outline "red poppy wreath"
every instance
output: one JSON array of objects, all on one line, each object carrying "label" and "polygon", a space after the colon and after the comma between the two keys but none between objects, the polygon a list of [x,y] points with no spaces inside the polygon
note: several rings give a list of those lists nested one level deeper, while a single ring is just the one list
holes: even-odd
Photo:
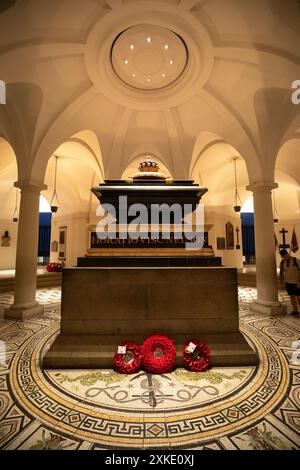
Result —
[{"label": "red poppy wreath", "polygon": [[141,347],[135,342],[127,341],[122,346],[118,346],[114,356],[114,367],[116,371],[122,374],[131,374],[139,371],[142,363]]},{"label": "red poppy wreath", "polygon": [[175,361],[176,357],[176,350],[173,341],[167,337],[162,335],[152,335],[145,340],[141,347],[143,364],[144,367],[147,372],[155,374],[161,374],[166,373],[171,371],[174,366]]},{"label": "red poppy wreath", "polygon": [[183,349],[183,359],[184,365],[187,369],[191,371],[200,372],[205,371],[209,367],[210,363],[210,358],[211,356],[210,351],[207,345],[199,340],[194,339],[185,343]]}]

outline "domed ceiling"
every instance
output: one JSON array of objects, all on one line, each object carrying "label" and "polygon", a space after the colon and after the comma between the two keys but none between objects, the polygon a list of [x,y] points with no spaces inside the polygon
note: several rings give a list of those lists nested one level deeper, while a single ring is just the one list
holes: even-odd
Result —
[{"label": "domed ceiling", "polygon": [[183,40],[174,32],[164,28],[149,24],[133,26],[120,34],[113,44],[111,52],[111,58],[113,67],[116,74],[125,84],[143,91],[156,90],[167,86],[175,82],[180,77],[186,66],[188,58],[187,50]]}]

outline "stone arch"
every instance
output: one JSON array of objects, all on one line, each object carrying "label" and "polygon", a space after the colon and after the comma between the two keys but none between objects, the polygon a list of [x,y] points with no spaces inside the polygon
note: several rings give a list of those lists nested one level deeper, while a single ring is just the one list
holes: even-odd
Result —
[{"label": "stone arch", "polygon": [[5,231],[9,231],[10,241],[10,246],[1,251],[0,262],[0,269],[13,269],[15,266],[16,251],[17,243],[18,221],[17,219],[14,223],[13,218],[18,219],[19,215],[20,193],[18,188],[14,187],[14,183],[18,180],[18,171],[16,155],[13,148],[7,140],[2,137],[0,137],[0,211],[0,236],[1,238]]},{"label": "stone arch", "polygon": [[189,177],[205,187],[208,187],[208,192],[205,196],[205,201],[207,205],[214,206],[233,206],[235,187],[233,157],[238,157],[237,163],[237,181],[239,194],[242,200],[248,198],[249,194],[246,190],[249,180],[248,168],[245,161],[242,156],[235,147],[225,141],[221,136],[211,132],[202,132],[197,138],[192,156],[190,168]]},{"label": "stone arch", "polygon": [[276,157],[275,176],[275,180],[278,184],[278,189],[276,189],[276,202],[279,219],[283,220],[298,219],[300,224],[300,171],[299,167],[300,155],[300,134],[295,133],[293,138],[291,138],[285,141],[280,148]]},{"label": "stone arch", "polygon": [[95,178],[99,181],[104,181],[104,170],[100,146],[96,135],[90,130],[83,130],[74,134],[57,147],[49,159],[45,175],[45,182],[48,187],[44,194],[49,203],[53,194],[55,159],[57,156],[57,192],[61,194],[62,202],[64,201],[66,206],[61,213],[83,212],[87,211],[90,203],[90,190]]},{"label": "stone arch", "polygon": [[13,148],[7,140],[1,137],[0,138],[0,192],[2,193],[0,196],[1,201],[0,218],[12,218],[15,201],[15,196],[16,188],[14,188],[14,184],[18,179],[18,174],[17,161],[15,153]]}]

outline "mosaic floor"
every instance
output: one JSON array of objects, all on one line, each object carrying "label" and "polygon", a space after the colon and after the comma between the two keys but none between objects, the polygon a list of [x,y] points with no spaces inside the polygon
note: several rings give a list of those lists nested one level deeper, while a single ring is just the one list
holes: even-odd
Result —
[{"label": "mosaic floor", "polygon": [[[300,336],[300,319],[289,316],[273,318],[261,315],[254,315],[249,312],[249,305],[256,295],[255,289],[239,287],[240,313],[240,327],[247,339],[260,356],[260,365],[256,367],[228,368],[214,368],[204,373],[191,373],[183,369],[177,369],[173,373],[157,376],[143,372],[125,377],[110,370],[42,371],[39,366],[41,358],[57,334],[59,327],[60,289],[44,289],[38,291],[38,300],[45,305],[45,314],[23,322],[16,322],[3,319],[2,309],[12,302],[12,294],[0,295],[0,357],[0,449],[76,449],[80,450],[128,448],[171,449],[300,449],[300,355],[293,344]],[[288,297],[282,292],[280,300],[288,304]],[[6,355],[2,354],[5,343]]]}]

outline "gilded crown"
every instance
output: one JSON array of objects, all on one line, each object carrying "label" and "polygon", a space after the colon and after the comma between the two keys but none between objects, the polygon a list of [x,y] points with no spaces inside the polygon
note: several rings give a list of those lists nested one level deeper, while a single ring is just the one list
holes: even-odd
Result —
[{"label": "gilded crown", "polygon": [[156,172],[158,171],[160,167],[158,163],[150,159],[148,159],[140,163],[138,169],[142,172]]},{"label": "gilded crown", "polygon": [[147,157],[144,161],[140,162],[138,167],[139,171],[140,172],[136,173],[126,180],[131,183],[136,180],[140,179],[145,180],[157,179],[162,180],[169,183],[173,182],[172,178],[168,177],[167,177],[162,173],[159,172],[160,167],[158,163],[151,159],[151,157]]}]

